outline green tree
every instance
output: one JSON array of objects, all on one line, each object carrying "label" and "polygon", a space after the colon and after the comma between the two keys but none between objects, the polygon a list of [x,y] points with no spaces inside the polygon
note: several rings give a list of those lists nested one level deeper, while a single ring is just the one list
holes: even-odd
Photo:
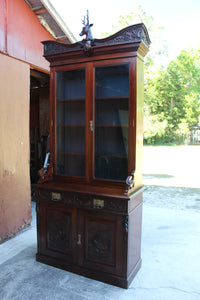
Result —
[{"label": "green tree", "polygon": [[[151,79],[150,83],[146,88],[150,87],[150,97],[146,99],[147,103],[146,104],[150,112],[151,117],[155,116],[159,122],[166,120],[167,124],[163,136],[158,138],[164,142],[170,142],[174,141],[187,132],[192,124],[197,123],[200,115],[200,50],[187,49],[189,50],[182,50],[176,59],[170,62],[166,70],[160,68],[155,76]],[[152,133],[151,141],[154,135],[154,140],[156,140],[157,134],[156,132]]]},{"label": "green tree", "polygon": [[149,53],[145,59],[144,104],[144,141],[147,143],[167,143],[176,141],[180,135],[186,134],[190,126],[197,122],[200,115],[200,49],[195,49],[182,50],[176,59],[171,61],[166,68],[156,65],[157,57],[163,57],[168,55],[168,50],[165,42],[162,38],[162,34],[163,28],[155,25],[153,17],[149,17],[140,5],[136,12],[125,15],[120,17],[116,25],[112,27],[112,32],[103,34],[102,37],[104,37],[114,33],[125,27],[135,23],[142,22],[146,25],[148,31],[152,42]]},{"label": "green tree", "polygon": [[154,20],[152,16],[148,16],[144,9],[143,9],[141,5],[140,5],[135,12],[131,12],[128,14],[124,15],[120,15],[119,18],[118,22],[114,25],[112,25],[112,28],[110,32],[105,32],[101,34],[102,39],[103,38],[115,33],[120,30],[130,25],[138,23],[144,23],[147,28],[150,38],[152,43],[151,44],[150,51],[145,59],[145,71],[149,70],[150,68],[154,66],[154,62],[157,57],[158,59],[158,56],[168,55],[168,48],[164,39],[163,41],[162,35],[164,28],[160,26],[156,26]]},{"label": "green tree", "polygon": [[180,54],[177,58],[177,66],[179,69],[182,75],[182,79],[184,86],[185,98],[184,96],[188,125],[190,126],[197,122],[200,115],[200,49],[190,49],[186,50],[182,50]]},{"label": "green tree", "polygon": [[[150,51],[145,58],[144,69],[145,67],[144,90],[144,98],[145,100],[144,105],[145,125],[144,137],[151,141],[155,141],[154,135],[161,138],[161,131],[163,134],[163,128],[166,127],[166,123],[161,120],[162,126],[160,123],[158,116],[150,114],[151,110],[151,103],[155,103],[154,94],[154,78],[156,73],[156,69],[155,60],[161,56],[168,55],[166,43],[162,37],[163,27],[159,26],[156,26],[154,20],[152,16],[148,16],[140,5],[137,10],[127,15],[121,15],[117,23],[112,26],[111,32],[102,33],[101,37],[105,37],[115,33],[123,28],[136,23],[143,23],[146,25],[151,41]],[[159,128],[162,127],[162,130]]]}]

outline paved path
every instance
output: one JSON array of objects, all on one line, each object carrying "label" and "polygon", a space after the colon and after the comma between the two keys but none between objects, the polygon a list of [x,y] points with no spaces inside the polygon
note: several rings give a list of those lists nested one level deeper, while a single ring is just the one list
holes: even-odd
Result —
[{"label": "paved path", "polygon": [[199,188],[200,190],[200,145],[196,146],[188,146],[168,147],[164,146],[156,147],[144,147],[143,156],[143,183],[146,185],[150,185],[178,187]]},{"label": "paved path", "polygon": [[195,212],[200,213],[200,189],[194,188],[169,187],[157,186],[146,186],[143,198],[144,203],[152,207],[171,209],[178,211],[182,211]]},{"label": "paved path", "polygon": [[[5,300],[36,300],[40,299],[45,300],[115,300],[200,300],[200,222],[199,214],[195,212],[172,209],[153,207],[144,202],[143,215],[142,248],[142,266],[128,290],[122,289],[61,270],[36,262],[35,258],[35,254],[37,250],[35,221],[32,227],[3,244],[0,245],[0,299]],[[147,191],[144,191],[144,199],[147,195]]]},{"label": "paved path", "polygon": [[[35,217],[31,227],[5,243],[0,245],[0,299],[5,300],[91,300],[95,299],[102,300],[200,300],[200,194],[199,183],[200,179],[198,166],[200,161],[199,156],[200,147],[186,148],[181,148],[181,153],[176,149],[160,149],[151,147],[144,154],[145,169],[144,176],[144,183],[146,187],[144,194],[143,223],[142,232],[142,266],[128,290],[122,289],[61,270],[36,262],[35,255],[37,249],[36,236]],[[195,170],[192,171],[192,166],[196,161]],[[33,215],[35,216],[34,203],[33,204]],[[192,154],[188,149],[194,149]]]}]

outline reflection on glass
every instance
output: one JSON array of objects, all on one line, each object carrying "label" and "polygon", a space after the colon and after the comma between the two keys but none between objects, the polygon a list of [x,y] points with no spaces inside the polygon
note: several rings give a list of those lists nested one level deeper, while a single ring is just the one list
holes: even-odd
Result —
[{"label": "reflection on glass", "polygon": [[57,96],[56,113],[57,127],[56,131],[57,149],[57,174],[62,175],[85,177],[85,69],[82,70],[76,70],[61,72],[57,72]]},{"label": "reflection on glass", "polygon": [[96,68],[95,73],[95,177],[100,178],[118,180],[125,180],[128,175],[128,142],[129,98],[129,65],[120,65],[118,66],[112,66]]}]

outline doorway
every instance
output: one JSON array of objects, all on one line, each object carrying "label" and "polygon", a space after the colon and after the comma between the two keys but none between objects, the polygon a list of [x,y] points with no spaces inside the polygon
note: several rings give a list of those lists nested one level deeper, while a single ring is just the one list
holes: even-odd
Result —
[{"label": "doorway", "polygon": [[[30,71],[30,171],[31,185],[38,181],[38,172],[42,167],[44,163],[45,157],[47,150],[47,142],[49,134],[49,124],[50,120],[49,109],[50,104],[49,95],[49,88],[50,82],[49,75],[45,73],[38,71],[32,68]],[[31,187],[31,193],[33,196],[33,190]]]}]

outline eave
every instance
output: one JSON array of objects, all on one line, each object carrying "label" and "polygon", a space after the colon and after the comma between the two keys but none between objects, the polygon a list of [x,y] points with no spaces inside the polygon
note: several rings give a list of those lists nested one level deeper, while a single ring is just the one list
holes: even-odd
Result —
[{"label": "eave", "polygon": [[45,28],[57,41],[62,42],[68,44],[75,43],[76,39],[73,34],[65,23],[61,18],[49,0],[24,0],[30,8],[33,11],[40,21],[40,22]]}]

